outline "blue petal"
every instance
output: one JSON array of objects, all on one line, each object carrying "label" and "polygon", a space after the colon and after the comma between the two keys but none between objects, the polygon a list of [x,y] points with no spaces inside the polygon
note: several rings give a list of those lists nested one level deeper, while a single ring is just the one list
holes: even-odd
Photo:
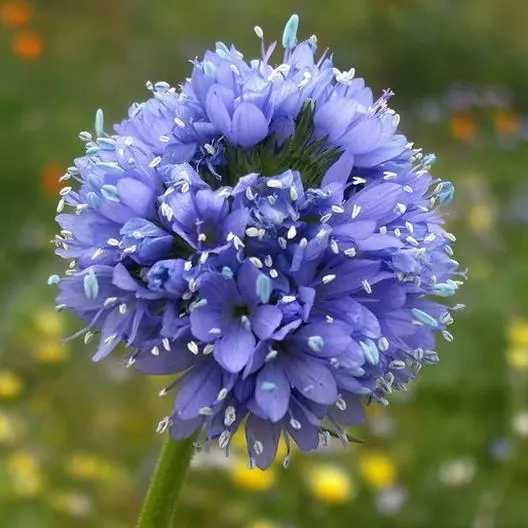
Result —
[{"label": "blue petal", "polygon": [[174,408],[178,417],[184,420],[188,420],[198,416],[200,409],[212,406],[218,395],[222,387],[222,371],[213,361],[209,361],[192,368],[182,379],[180,383],[180,389],[177,396]]},{"label": "blue petal", "polygon": [[329,369],[319,360],[313,359],[308,356],[300,358],[296,355],[283,358],[286,372],[291,384],[306,398],[320,404],[331,405],[337,400],[337,387],[333,376]]},{"label": "blue petal", "polygon": [[206,105],[207,113],[210,120],[220,133],[224,134],[230,137],[232,128],[231,118],[225,103],[226,98],[225,89],[219,85],[215,85],[210,90],[207,96]]},{"label": "blue petal", "polygon": [[251,311],[251,321],[253,329],[257,336],[261,339],[267,339],[272,336],[272,335],[279,326],[282,319],[282,312],[277,306],[263,305],[255,308]]},{"label": "blue petal", "polygon": [[281,429],[279,425],[250,415],[246,423],[246,438],[248,451],[258,467],[263,470],[268,468],[275,460]]},{"label": "blue petal", "polygon": [[214,357],[223,368],[229,372],[234,373],[240,372],[248,362],[255,349],[256,342],[252,332],[245,330],[242,326],[236,325],[232,325],[230,329],[220,339],[216,341],[214,351]]},{"label": "blue petal", "polygon": [[275,423],[282,419],[288,410],[290,394],[290,385],[282,367],[275,361],[270,361],[264,367],[257,376],[255,393],[256,403],[268,417],[271,421]]},{"label": "blue petal", "polygon": [[232,129],[232,140],[235,144],[245,148],[249,148],[254,146],[262,140],[268,135],[268,122],[261,110],[251,103],[243,102],[235,109],[233,116]]}]

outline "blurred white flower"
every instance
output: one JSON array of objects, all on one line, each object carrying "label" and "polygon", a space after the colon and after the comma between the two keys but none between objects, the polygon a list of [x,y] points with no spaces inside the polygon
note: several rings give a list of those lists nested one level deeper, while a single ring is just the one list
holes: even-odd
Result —
[{"label": "blurred white flower", "polygon": [[512,428],[515,433],[516,434],[521,437],[528,437],[528,410],[521,410],[514,414],[512,421]]},{"label": "blurred white flower", "polygon": [[401,509],[405,502],[407,497],[407,491],[401,486],[393,486],[384,489],[377,494],[376,499],[376,507],[379,512],[386,515],[391,515],[398,512]]},{"label": "blurred white flower", "polygon": [[462,458],[454,460],[445,463],[440,467],[438,475],[439,480],[446,486],[453,486],[453,487],[465,485],[471,482],[476,472],[476,466],[474,460],[470,458]]}]

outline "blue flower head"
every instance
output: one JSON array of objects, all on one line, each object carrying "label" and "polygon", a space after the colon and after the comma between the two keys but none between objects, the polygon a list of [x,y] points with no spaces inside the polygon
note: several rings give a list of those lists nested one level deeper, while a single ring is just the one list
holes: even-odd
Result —
[{"label": "blue flower head", "polygon": [[219,43],[193,64],[192,74],[179,90],[163,82],[148,85],[152,98],[130,108],[129,116],[111,132],[104,132],[103,112],[97,111],[95,133],[81,132],[87,150],[62,177],[65,182],[58,208],[57,253],[71,263],[62,278],[53,274],[48,283],[59,286],[58,307],[74,311],[85,322],[85,342],[99,336],[95,360],[103,359],[122,341],[128,346],[127,364],[146,374],[179,375],[161,395],[175,389],[174,411],[159,424],[177,440],[195,434],[207,445],[216,440],[226,451],[237,428],[245,427],[250,464],[266,469],[273,461],[280,436],[306,450],[314,450],[334,436],[347,443],[346,426],[362,423],[363,406],[372,400],[386,405],[388,393],[405,387],[424,364],[436,363],[435,333],[451,341],[452,312],[461,306],[445,306],[464,278],[451,254],[454,236],[444,230],[441,207],[453,198],[453,184],[433,179],[428,172],[435,156],[423,154],[397,132],[399,117],[389,106],[389,90],[376,99],[353,69],[339,71],[326,53],[318,55],[315,37],[297,42],[299,19],[295,14],[286,25],[282,40],[284,55],[281,64],[271,62],[276,43],[266,46],[261,28],[256,27],[262,56],[248,62],[236,48]]}]

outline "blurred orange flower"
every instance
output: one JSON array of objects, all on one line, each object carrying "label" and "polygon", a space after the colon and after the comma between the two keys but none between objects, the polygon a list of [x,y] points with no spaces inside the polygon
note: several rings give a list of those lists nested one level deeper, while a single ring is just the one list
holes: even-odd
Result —
[{"label": "blurred orange flower", "polygon": [[42,54],[43,48],[43,42],[41,37],[36,32],[30,31],[25,31],[15,36],[12,41],[12,51],[17,57],[23,60],[33,60],[37,58]]},{"label": "blurred orange flower", "polygon": [[7,27],[20,27],[25,25],[30,19],[32,15],[32,12],[29,6],[23,1],[15,0],[16,1],[9,2],[3,5],[0,12],[0,18],[3,24]]},{"label": "blurred orange flower", "polygon": [[450,126],[451,124],[451,132],[454,138],[459,141],[463,143],[470,143],[474,139],[476,132],[476,124],[474,119],[471,115],[467,114],[458,114],[453,116],[452,115]]},{"label": "blurred orange flower", "polygon": [[41,183],[44,193],[48,196],[52,197],[56,197],[61,188],[61,185],[58,180],[64,173],[64,169],[59,164],[53,163],[47,163],[43,168],[41,175]]},{"label": "blurred orange flower", "polygon": [[518,131],[519,127],[519,121],[518,117],[516,113],[510,110],[505,109],[501,109],[496,111],[493,115],[493,120],[496,131],[501,135],[505,136],[514,134]]}]

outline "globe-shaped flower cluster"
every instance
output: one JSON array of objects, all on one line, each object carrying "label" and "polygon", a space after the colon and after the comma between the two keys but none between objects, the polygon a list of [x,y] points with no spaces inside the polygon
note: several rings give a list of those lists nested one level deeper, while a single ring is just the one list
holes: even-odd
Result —
[{"label": "globe-shaped flower cluster", "polygon": [[172,414],[160,422],[159,431],[168,429],[175,440],[198,433],[197,441],[208,445],[215,439],[227,451],[234,431],[244,425],[250,463],[264,469],[273,462],[280,436],[304,450],[313,450],[335,436],[347,442],[346,426],[362,423],[362,406],[373,399],[386,405],[386,393],[403,388],[423,364],[436,363],[435,332],[450,341],[451,310],[430,297],[450,297],[461,283],[450,245],[455,238],[444,230],[438,208],[452,199],[453,185],[431,178],[428,168],[434,161],[396,132],[400,118],[388,105],[390,91],[376,99],[353,70],[339,71],[325,52],[316,59],[316,37],[296,43],[298,18],[294,15],[283,30],[284,61],[276,67],[269,64],[276,44],[266,48],[261,28],[254,29],[261,42],[261,57],[247,62],[236,48],[219,43],[200,60],[195,60],[191,77],[177,90],[162,82],[148,85],[153,97],[130,108],[128,119],[116,126],[114,133],[104,133],[102,111],[96,114],[95,133],[81,132],[87,151],[62,178],[77,183],[62,188],[58,211],[57,253],[71,263],[63,278],[53,274],[49,283],[59,285],[58,308],[72,310],[86,322],[85,343],[98,334],[99,343],[93,360],[103,359],[122,341],[128,348],[127,364],[147,374],[176,374],[174,383],[160,393],[177,392]]}]

